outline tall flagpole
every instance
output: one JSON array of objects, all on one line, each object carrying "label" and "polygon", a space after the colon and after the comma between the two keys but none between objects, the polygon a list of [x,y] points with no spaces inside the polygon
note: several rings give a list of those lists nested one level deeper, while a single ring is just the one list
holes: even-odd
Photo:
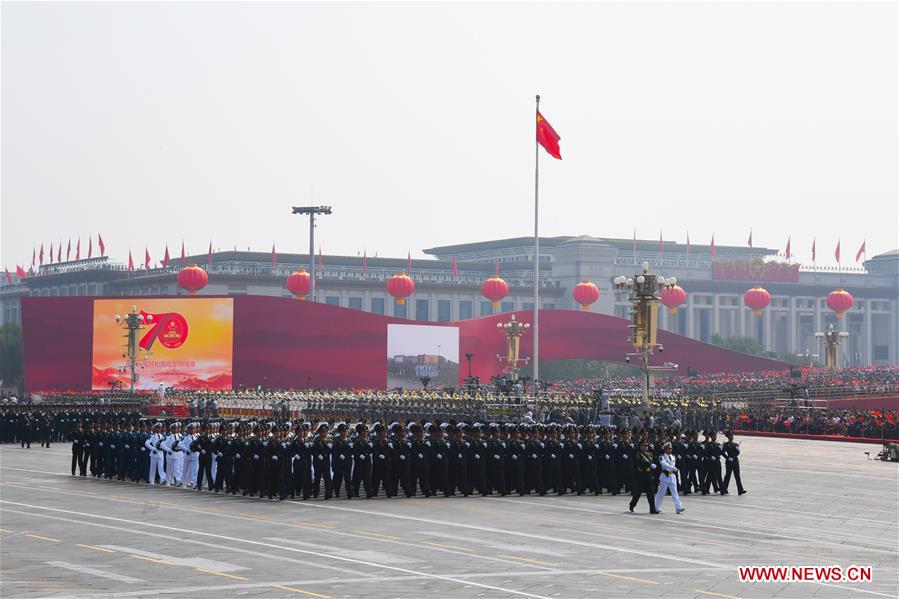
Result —
[{"label": "tall flagpole", "polygon": [[539,230],[538,226],[539,222],[539,204],[538,200],[539,182],[539,143],[536,138],[536,131],[537,117],[539,114],[539,108],[540,96],[536,94],[536,106],[534,126],[535,134],[535,191],[534,214],[534,295],[533,340],[533,362],[534,368],[533,373],[535,384],[539,377]]}]

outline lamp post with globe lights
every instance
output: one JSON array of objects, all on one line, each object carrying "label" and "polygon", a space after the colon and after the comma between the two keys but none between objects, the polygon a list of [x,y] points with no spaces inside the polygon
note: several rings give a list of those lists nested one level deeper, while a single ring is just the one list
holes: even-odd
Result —
[{"label": "lamp post with globe lights", "polygon": [[[125,336],[127,339],[126,350],[121,356],[127,361],[121,372],[130,372],[130,391],[133,395],[135,386],[139,378],[137,371],[137,362],[139,358],[139,353],[143,350],[139,347],[137,332],[145,327],[145,322],[152,322],[154,316],[147,314],[146,320],[134,304],[130,311],[123,316],[118,314],[115,315],[115,322],[128,332]],[[150,354],[146,351],[144,359]]]},{"label": "lamp post with globe lights", "polygon": [[825,344],[825,366],[831,369],[835,369],[839,367],[839,360],[838,349],[841,342],[850,336],[848,332],[836,330],[831,323],[825,332],[815,332],[815,337]]},{"label": "lamp post with globe lights", "polygon": [[513,313],[508,322],[497,322],[497,328],[505,332],[507,343],[507,353],[505,357],[498,355],[497,357],[500,362],[505,361],[512,381],[517,381],[519,377],[519,363],[527,364],[530,358],[520,358],[520,341],[522,333],[530,328],[530,324],[517,321]]},{"label": "lamp post with globe lights", "polygon": [[649,391],[653,383],[653,378],[656,373],[671,372],[676,371],[678,365],[667,362],[660,366],[650,366],[649,360],[656,350],[663,352],[663,345],[657,342],[659,293],[666,289],[675,287],[677,283],[676,277],[667,278],[650,272],[648,262],[642,262],[642,271],[631,278],[620,274],[613,279],[615,294],[626,299],[631,303],[632,333],[628,340],[636,351],[626,354],[625,361],[630,362],[632,358],[636,358],[640,369],[643,374],[642,405],[643,409],[649,409]]}]

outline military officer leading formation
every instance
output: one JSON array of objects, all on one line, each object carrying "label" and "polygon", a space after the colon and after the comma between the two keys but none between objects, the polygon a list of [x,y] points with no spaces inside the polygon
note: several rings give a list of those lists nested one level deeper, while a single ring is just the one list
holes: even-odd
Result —
[{"label": "military officer leading formation", "polygon": [[122,417],[75,422],[67,437],[72,443],[71,473],[207,491],[277,499],[396,496],[545,494],[631,494],[631,512],[645,494],[651,514],[659,512],[666,495],[671,494],[676,513],[684,511],[680,495],[719,493],[726,495],[732,477],[740,495],[744,494],[739,467],[740,448],[729,431],[721,444],[715,431],[681,433],[663,429],[620,430],[592,425],[441,422],[345,423],[275,421],[271,422],[206,420],[199,422],[133,420]]}]

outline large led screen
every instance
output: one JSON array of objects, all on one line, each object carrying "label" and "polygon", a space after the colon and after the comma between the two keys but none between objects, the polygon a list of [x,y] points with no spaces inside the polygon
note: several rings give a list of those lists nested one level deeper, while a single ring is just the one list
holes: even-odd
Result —
[{"label": "large led screen", "polygon": [[144,324],[137,334],[139,353],[138,367],[139,379],[136,389],[153,389],[159,386],[193,389],[230,389],[232,385],[233,303],[232,298],[199,298],[161,299],[128,298],[124,299],[98,299],[94,301],[93,326],[92,389],[108,389],[119,384],[124,388],[129,387],[130,371],[126,368],[127,330],[115,322],[116,315],[123,316],[132,310],[133,305],[144,317]]},{"label": "large led screen", "polygon": [[457,385],[459,374],[459,328],[452,326],[443,326],[388,324],[387,331],[387,368],[389,388],[422,388],[426,384],[432,387]]}]

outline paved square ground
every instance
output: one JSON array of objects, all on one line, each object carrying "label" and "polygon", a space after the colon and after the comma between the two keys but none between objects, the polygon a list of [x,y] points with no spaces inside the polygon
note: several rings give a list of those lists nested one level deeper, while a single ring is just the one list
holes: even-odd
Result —
[{"label": "paved square ground", "polygon": [[[469,597],[896,597],[899,563],[897,548],[898,465],[866,460],[865,451],[876,453],[879,446],[797,440],[743,438],[741,461],[747,496],[687,496],[685,514],[675,515],[668,497],[663,515],[649,516],[644,498],[636,515],[627,512],[627,497],[594,496],[284,501],[280,502],[69,476],[70,446],[24,450],[10,445],[0,447],[0,589],[1,597],[370,597],[374,598]],[[872,582],[794,583],[740,583],[738,565],[872,565]]]}]

